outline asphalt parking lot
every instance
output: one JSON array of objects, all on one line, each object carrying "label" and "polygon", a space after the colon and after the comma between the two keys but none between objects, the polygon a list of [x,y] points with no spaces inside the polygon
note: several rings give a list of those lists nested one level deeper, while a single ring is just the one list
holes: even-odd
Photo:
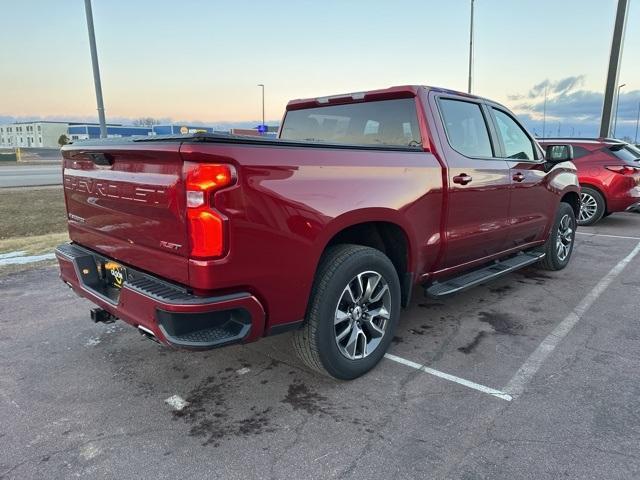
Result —
[{"label": "asphalt parking lot", "polygon": [[[89,477],[94,478],[390,478],[629,479],[640,476],[640,215],[622,214],[609,217],[595,227],[580,229],[571,265],[565,271],[550,273],[531,268],[440,302],[430,301],[417,291],[411,307],[405,311],[390,354],[373,372],[353,382],[339,382],[317,376],[300,366],[290,348],[288,335],[269,338],[254,344],[198,353],[175,351],[155,345],[124,324],[93,325],[88,318],[89,302],[76,297],[58,280],[55,266],[0,276],[0,478],[20,479]],[[176,395],[190,403],[176,412],[165,400]]]}]

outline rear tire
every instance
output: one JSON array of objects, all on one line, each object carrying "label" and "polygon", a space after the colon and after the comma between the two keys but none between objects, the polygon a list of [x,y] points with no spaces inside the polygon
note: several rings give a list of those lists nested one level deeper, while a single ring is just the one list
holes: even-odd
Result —
[{"label": "rear tire", "polygon": [[545,257],[540,261],[539,266],[546,270],[557,271],[565,268],[569,263],[572,253],[575,239],[576,225],[575,213],[572,207],[566,203],[560,203],[553,226],[548,239],[544,246]]},{"label": "rear tire", "polygon": [[366,373],[382,359],[394,335],[400,313],[400,283],[394,266],[387,256],[375,249],[356,245],[337,245],[328,249],[321,260],[314,282],[304,326],[293,334],[293,346],[298,356],[308,367],[322,374],[345,380],[354,379]]},{"label": "rear tire", "polygon": [[577,223],[580,226],[589,226],[593,225],[603,218],[606,212],[606,205],[604,197],[595,189],[588,187],[581,187],[581,207]]}]

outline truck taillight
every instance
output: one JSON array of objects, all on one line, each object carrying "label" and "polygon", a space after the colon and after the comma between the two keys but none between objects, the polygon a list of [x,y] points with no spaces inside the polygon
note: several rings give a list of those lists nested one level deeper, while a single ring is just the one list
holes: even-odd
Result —
[{"label": "truck taillight", "polygon": [[213,207],[212,196],[216,191],[234,184],[236,180],[236,171],[232,165],[222,164],[193,164],[193,168],[189,169],[186,176],[186,199],[188,224],[191,247],[191,257],[221,257],[226,251],[225,239],[225,228],[226,218]]}]

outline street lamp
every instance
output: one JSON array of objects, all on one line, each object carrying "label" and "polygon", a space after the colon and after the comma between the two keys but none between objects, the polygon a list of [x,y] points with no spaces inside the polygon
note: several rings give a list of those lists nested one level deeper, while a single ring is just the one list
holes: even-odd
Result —
[{"label": "street lamp", "polygon": [[638,142],[638,132],[640,121],[640,101],[638,104],[638,112],[637,116],[635,134],[635,138],[634,142],[637,146]]},{"label": "street lamp", "polygon": [[262,91],[262,125],[265,125],[265,110],[264,91],[264,84],[258,84],[257,86],[261,87]]},{"label": "street lamp", "polygon": [[468,79],[468,93],[471,94],[472,88],[472,82],[473,60],[473,48],[474,26],[474,0],[471,0],[470,26],[469,54]]},{"label": "street lamp", "polygon": [[107,138],[107,132],[104,108],[100,75],[97,53],[95,36],[91,3],[91,0],[85,0],[85,9],[88,31],[92,64],[96,97],[98,114],[100,127],[100,134],[101,138]]},{"label": "street lamp", "polygon": [[626,84],[622,84],[617,87],[617,93],[616,104],[614,122],[613,136],[615,139],[616,135],[617,123],[618,116],[618,112],[620,95],[620,89],[627,85]]}]

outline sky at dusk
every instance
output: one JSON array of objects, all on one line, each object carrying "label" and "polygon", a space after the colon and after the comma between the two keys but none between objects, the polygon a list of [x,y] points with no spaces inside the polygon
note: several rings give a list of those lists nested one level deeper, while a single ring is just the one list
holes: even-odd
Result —
[{"label": "sky at dusk", "polygon": [[[261,115],[259,82],[266,85],[266,119],[278,123],[287,100],[408,84],[426,84],[466,91],[470,0],[318,1],[294,1],[92,0],[107,120],[124,122],[139,117],[218,124],[225,122],[256,122]],[[474,93],[497,100],[519,113],[533,132],[542,134],[542,104],[548,91],[546,135],[597,135],[616,5],[616,0],[476,0],[475,70]],[[95,100],[83,0],[23,0],[3,3],[0,42],[0,120],[26,118],[95,120]],[[640,0],[631,0],[620,83],[626,83],[620,98],[618,136],[634,136],[640,96]]]}]

